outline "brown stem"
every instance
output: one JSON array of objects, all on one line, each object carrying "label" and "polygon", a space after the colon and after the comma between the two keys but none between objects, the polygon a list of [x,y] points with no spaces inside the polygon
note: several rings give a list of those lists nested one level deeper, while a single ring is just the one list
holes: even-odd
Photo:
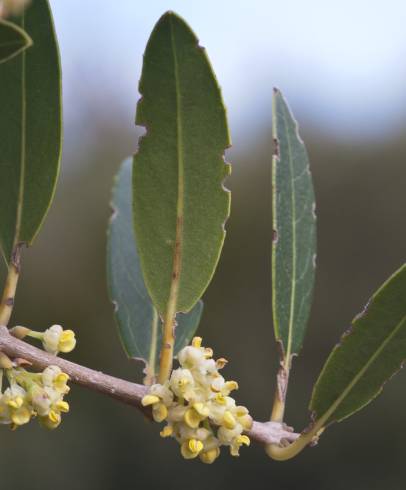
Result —
[{"label": "brown stem", "polygon": [[[30,362],[34,368],[43,369],[50,365],[56,365],[64,372],[68,374],[73,382],[85,387],[114,398],[122,402],[142,409],[141,400],[149,388],[144,386],[107,375],[54,356],[10,335],[8,329],[0,326],[0,350],[13,359],[20,358]],[[284,441],[292,442],[298,438],[299,434],[294,433],[291,428],[276,422],[260,422],[254,421],[251,429],[247,433],[251,439],[264,444],[279,444]]]},{"label": "brown stem", "polygon": [[11,358],[22,358],[30,362],[36,369],[43,369],[50,365],[55,365],[61,368],[62,371],[68,374],[73,382],[103,394],[110,396],[130,405],[140,405],[140,401],[146,391],[146,387],[104,374],[52,355],[27,343],[12,336],[5,327],[0,327],[0,350],[6,354]]}]

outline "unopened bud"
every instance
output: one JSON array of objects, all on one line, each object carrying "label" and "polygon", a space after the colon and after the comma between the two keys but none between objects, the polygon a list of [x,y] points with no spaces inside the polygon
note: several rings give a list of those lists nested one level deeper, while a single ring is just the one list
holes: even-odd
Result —
[{"label": "unopened bud", "polygon": [[21,326],[16,326],[9,330],[10,334],[19,339],[22,339],[28,335],[31,331],[31,330],[25,327]]},{"label": "unopened bud", "polygon": [[14,365],[13,363],[7,355],[2,352],[0,352],[0,368],[5,369],[10,369],[14,367]]}]

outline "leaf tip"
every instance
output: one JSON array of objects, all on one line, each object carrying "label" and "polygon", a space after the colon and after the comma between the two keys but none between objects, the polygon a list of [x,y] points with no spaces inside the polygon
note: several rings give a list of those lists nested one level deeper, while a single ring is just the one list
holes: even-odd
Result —
[{"label": "leaf tip", "polygon": [[186,26],[190,29],[185,20],[178,14],[174,11],[172,10],[168,10],[161,16],[157,23],[157,25],[158,25],[165,22],[166,21],[170,22],[175,21]]}]

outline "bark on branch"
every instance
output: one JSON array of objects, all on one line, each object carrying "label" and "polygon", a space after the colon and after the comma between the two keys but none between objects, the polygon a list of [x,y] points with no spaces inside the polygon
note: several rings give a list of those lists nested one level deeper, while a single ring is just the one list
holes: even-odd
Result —
[{"label": "bark on branch", "polygon": [[[122,402],[142,409],[141,400],[147,390],[145,386],[110,376],[98,371],[93,370],[52,355],[12,336],[6,327],[0,325],[0,352],[3,352],[12,359],[22,358],[31,363],[34,368],[41,370],[50,365],[56,365],[71,378],[72,382],[114,398]],[[252,429],[246,432],[251,439],[264,444],[292,442],[300,435],[295,433],[283,424],[275,422],[260,422],[254,421]]]}]

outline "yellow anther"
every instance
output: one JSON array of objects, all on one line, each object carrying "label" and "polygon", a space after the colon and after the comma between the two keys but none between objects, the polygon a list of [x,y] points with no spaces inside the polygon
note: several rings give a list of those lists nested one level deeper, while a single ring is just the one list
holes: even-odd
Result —
[{"label": "yellow anther", "polygon": [[26,407],[22,407],[12,413],[11,415],[11,419],[13,423],[17,426],[22,425],[28,423],[31,417],[31,413],[29,409]]},{"label": "yellow anther", "polygon": [[55,385],[57,383],[66,383],[70,379],[69,375],[63,372],[62,372],[55,376],[54,381]]},{"label": "yellow anther", "polygon": [[53,415],[52,416],[52,420],[49,413],[48,416],[39,417],[39,420],[40,424],[48,429],[52,430],[56,428],[60,425],[61,421],[61,418],[59,414]]},{"label": "yellow anther", "polygon": [[188,443],[188,447],[191,453],[198,454],[202,451],[203,447],[203,443],[199,440],[195,439],[190,439]]},{"label": "yellow anther", "polygon": [[198,455],[198,453],[193,453],[195,452],[190,451],[188,441],[186,441],[182,443],[181,448],[181,452],[182,456],[186,459],[192,459],[197,457]]},{"label": "yellow anther", "polygon": [[10,400],[7,401],[7,405],[11,407],[12,408],[17,409],[21,406],[21,402],[19,405],[17,399],[22,397],[18,397],[18,398]]},{"label": "yellow anther", "polygon": [[160,400],[161,399],[157,396],[155,395],[147,395],[142,398],[141,403],[144,407],[147,406],[152,405],[159,402]]},{"label": "yellow anther", "polygon": [[23,405],[24,401],[24,400],[21,396],[17,396],[15,399],[16,402],[18,407],[21,407]]},{"label": "yellow anther", "polygon": [[207,406],[200,402],[198,402],[193,404],[193,408],[199,415],[203,417],[207,417],[209,414],[209,409]]},{"label": "yellow anther", "polygon": [[236,421],[234,417],[231,413],[231,412],[227,410],[224,412],[223,419],[223,425],[228,429],[234,429],[236,425]]},{"label": "yellow anther", "polygon": [[60,338],[60,342],[64,342],[72,340],[75,336],[75,333],[71,330],[64,330],[61,334]]},{"label": "yellow anther", "polygon": [[61,334],[59,340],[58,346],[58,350],[64,353],[67,353],[72,351],[76,345],[75,333],[71,330],[64,330]]},{"label": "yellow anther", "polygon": [[164,427],[160,433],[160,436],[164,438],[166,437],[170,437],[173,433],[173,427],[169,425],[168,425]]},{"label": "yellow anther", "polygon": [[202,338],[197,336],[193,338],[192,342],[192,346],[196,348],[200,348],[202,343]]},{"label": "yellow anther", "polygon": [[62,393],[67,393],[71,390],[70,389],[67,385],[67,381],[71,378],[65,373],[58,373],[60,374],[56,375],[53,381],[53,384],[56,390]]},{"label": "yellow anther", "polygon": [[181,378],[178,382],[178,386],[181,387],[182,387],[186,386],[189,382],[190,381],[186,378]]},{"label": "yellow anther", "polygon": [[168,415],[168,411],[166,406],[162,403],[155,403],[153,407],[152,412],[154,420],[159,423],[166,419]]},{"label": "yellow anther", "polygon": [[246,435],[239,435],[237,439],[237,443],[240,445],[244,445],[249,446],[250,444],[250,440],[248,436]]},{"label": "yellow anther", "polygon": [[65,401],[59,400],[55,405],[57,409],[61,412],[65,413],[69,412],[69,404]]},{"label": "yellow anther", "polygon": [[224,358],[220,358],[216,361],[216,365],[217,369],[221,369],[225,367],[224,366],[229,362]]},{"label": "yellow anther", "polygon": [[187,425],[191,428],[197,428],[199,425],[202,418],[197,411],[193,408],[188,408],[190,409],[187,409],[184,415],[184,420]]},{"label": "yellow anther", "polygon": [[202,451],[199,455],[200,459],[203,463],[209,464],[213,463],[220,453],[220,449],[217,447],[210,450],[203,452]]},{"label": "yellow anther", "polygon": [[230,392],[234,390],[238,390],[239,387],[237,382],[235,381],[227,381],[225,384],[225,389],[229,392]]},{"label": "yellow anther", "polygon": [[213,350],[210,348],[205,348],[204,353],[205,358],[208,359],[212,357],[213,355]]},{"label": "yellow anther", "polygon": [[50,410],[48,417],[51,422],[55,424],[59,422],[61,418],[59,413],[54,410]]},{"label": "yellow anther", "polygon": [[226,403],[226,399],[221,393],[217,393],[215,396],[215,400],[218,404],[225,405]]}]

